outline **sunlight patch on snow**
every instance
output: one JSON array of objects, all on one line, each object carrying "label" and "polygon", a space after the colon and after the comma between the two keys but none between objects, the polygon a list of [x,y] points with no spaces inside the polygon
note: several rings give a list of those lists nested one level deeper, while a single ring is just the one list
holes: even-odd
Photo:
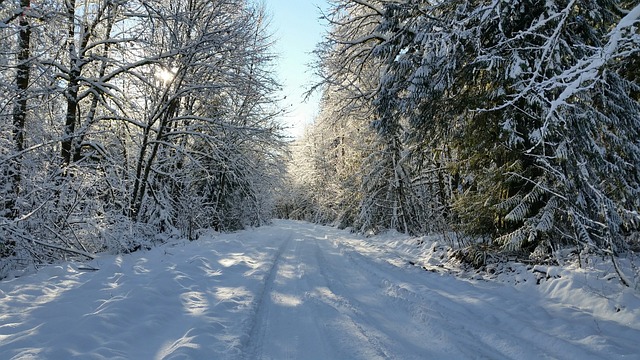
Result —
[{"label": "sunlight patch on snow", "polygon": [[[301,279],[304,274],[304,264],[297,264],[297,267],[290,264],[282,264],[279,268],[277,273],[278,277],[282,277],[288,279]],[[277,282],[282,282],[281,280]]]},{"label": "sunlight patch on snow", "polygon": [[339,297],[332,292],[329,288],[325,287],[317,287],[314,292],[317,295],[322,298],[329,299],[333,301],[335,301],[339,300]]},{"label": "sunlight patch on snow", "polygon": [[217,268],[213,268],[210,263],[209,260],[203,257],[196,257],[198,258],[194,258],[190,259],[190,262],[197,260],[201,262],[199,269],[202,270],[207,277],[214,277],[221,276],[222,274],[222,270]]},{"label": "sunlight patch on snow", "polygon": [[3,333],[6,331],[10,333],[6,335],[4,334],[0,334],[0,344],[4,344],[8,345],[14,342],[29,338],[38,334],[39,328],[43,325],[42,323],[32,328],[17,332],[11,333],[23,325],[22,323],[12,323],[0,326],[0,332]]},{"label": "sunlight patch on snow", "polygon": [[301,305],[303,302],[300,297],[294,295],[290,295],[282,293],[276,291],[272,291],[271,298],[274,304],[283,306],[288,307],[295,307]]},{"label": "sunlight patch on snow", "polygon": [[[112,296],[108,299],[104,299],[98,300],[98,302],[101,304],[92,312],[84,315],[87,316],[94,315],[98,315],[102,313],[113,304],[127,299],[128,298],[131,291],[129,291],[125,294]],[[109,315],[110,316],[113,314]]]},{"label": "sunlight patch on snow", "polygon": [[[197,267],[202,270],[207,277],[213,277],[222,275],[222,270],[218,268],[213,268],[211,265],[211,260],[201,255],[197,255],[189,259],[189,263],[199,262],[201,264]],[[211,250],[211,252],[217,256],[219,256],[218,251]]]},{"label": "sunlight patch on snow", "polygon": [[209,309],[209,303],[207,299],[205,294],[195,291],[191,291],[180,295],[180,298],[182,302],[186,312],[193,316],[199,316],[205,314]]},{"label": "sunlight patch on snow", "polygon": [[117,267],[121,267],[123,263],[123,257],[120,255],[119,255],[115,257],[115,259],[114,263]]},{"label": "sunlight patch on snow", "polygon": [[190,285],[193,281],[192,277],[180,271],[175,271],[174,281],[177,283],[184,289],[190,290]]},{"label": "sunlight patch on snow", "polygon": [[221,276],[222,274],[222,270],[220,269],[215,269],[208,267],[207,268],[201,267],[200,269],[204,271],[204,274],[208,277],[212,277]]},{"label": "sunlight patch on snow", "polygon": [[47,283],[43,286],[38,284],[35,284],[24,286],[17,290],[8,294],[3,300],[4,303],[12,301],[27,303],[37,306],[44,305],[53,301],[60,297],[63,293],[72,288],[79,285],[78,281],[69,279],[59,280],[58,277],[52,277],[48,280],[52,283]]},{"label": "sunlight patch on snow", "polygon": [[317,287],[307,295],[311,297],[315,298],[324,303],[338,310],[345,310],[354,313],[359,312],[350,304],[348,300],[336,294],[327,287]]},{"label": "sunlight patch on snow", "polygon": [[228,258],[218,260],[218,263],[225,267],[229,267],[241,264],[244,264],[249,267],[254,269],[258,267],[261,263],[256,263],[251,257],[247,256],[243,253],[231,253]]},{"label": "sunlight patch on snow", "polygon": [[43,358],[42,354],[45,350],[41,348],[27,348],[22,350],[12,359],[39,359]]},{"label": "sunlight patch on snow", "polygon": [[134,266],[133,268],[136,275],[137,274],[145,274],[151,272],[144,265],[148,263],[148,259],[144,258],[140,258]]},{"label": "sunlight patch on snow", "polygon": [[249,291],[243,286],[239,287],[217,287],[215,291],[215,296],[219,301],[219,303],[226,302],[230,302],[234,303],[238,305],[238,307],[242,307],[250,305],[253,300],[253,294]]},{"label": "sunlight patch on snow", "polygon": [[120,283],[120,279],[125,275],[122,273],[116,273],[112,275],[114,276],[107,278],[112,281],[106,283],[106,288],[102,289],[105,290],[111,290],[116,289],[121,285]]},{"label": "sunlight patch on snow", "polygon": [[189,333],[194,329],[189,329],[182,337],[171,343],[165,342],[154,358],[156,360],[161,360],[165,359],[169,357],[178,350],[182,348],[186,348],[199,349],[200,345],[192,342],[195,336],[189,336]]}]

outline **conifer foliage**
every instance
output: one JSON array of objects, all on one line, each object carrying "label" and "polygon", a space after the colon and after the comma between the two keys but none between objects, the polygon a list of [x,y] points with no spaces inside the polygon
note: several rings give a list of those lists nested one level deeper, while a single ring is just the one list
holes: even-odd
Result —
[{"label": "conifer foliage", "polygon": [[[332,12],[326,15],[331,30],[318,51],[324,93],[368,109],[371,116],[351,125],[356,129],[374,129],[370,156],[360,162],[361,188],[347,190],[360,200],[360,217],[350,225],[364,224],[364,229],[394,229],[415,234],[446,229],[488,240],[504,251],[517,251],[523,254],[549,252],[567,245],[616,255],[628,249],[627,235],[638,231],[640,203],[640,108],[638,67],[640,56],[640,6],[636,2],[588,0],[512,1],[334,0]],[[348,118],[342,112],[334,121]],[[330,111],[326,103],[322,111]]]}]

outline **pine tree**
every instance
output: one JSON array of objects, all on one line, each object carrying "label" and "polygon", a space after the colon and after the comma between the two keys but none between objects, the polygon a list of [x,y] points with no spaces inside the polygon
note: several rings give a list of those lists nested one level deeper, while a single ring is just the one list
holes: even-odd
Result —
[{"label": "pine tree", "polygon": [[[412,193],[402,202],[415,219],[431,209],[423,203],[437,201],[440,217],[468,234],[492,238],[504,249],[528,252],[541,247],[549,249],[571,243],[613,253],[624,248],[623,234],[637,230],[638,148],[637,122],[638,90],[636,65],[638,56],[637,4],[618,1],[473,1],[337,1],[335,3],[335,28],[329,37],[330,50],[324,53],[342,56],[346,65],[328,73],[327,82],[353,88],[352,95],[370,99],[376,114],[375,127],[378,131],[383,162],[369,162],[370,194],[382,194],[381,188],[392,182],[388,189],[409,189]],[[374,68],[374,87],[362,87],[365,68]],[[372,205],[365,212],[383,202],[366,195]],[[323,59],[330,64],[332,56]]]}]

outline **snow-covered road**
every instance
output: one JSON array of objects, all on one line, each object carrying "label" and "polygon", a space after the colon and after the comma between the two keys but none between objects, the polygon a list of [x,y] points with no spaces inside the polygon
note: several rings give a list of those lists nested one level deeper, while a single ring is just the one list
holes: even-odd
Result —
[{"label": "snow-covered road", "polygon": [[415,359],[640,359],[640,324],[613,316],[604,317],[593,311],[554,300],[530,287],[521,288],[493,282],[461,280],[449,275],[427,272],[409,264],[395,252],[344,231],[299,222],[279,221],[272,226],[224,235],[219,234],[194,242],[180,242],[125,256],[103,256],[88,265],[100,270],[88,270],[85,265],[69,264],[48,267],[36,274],[0,283],[0,359]]}]

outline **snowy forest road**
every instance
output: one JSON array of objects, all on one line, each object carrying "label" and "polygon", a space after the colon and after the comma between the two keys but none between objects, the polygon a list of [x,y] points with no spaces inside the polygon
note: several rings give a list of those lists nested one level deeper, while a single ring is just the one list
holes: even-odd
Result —
[{"label": "snowy forest road", "polygon": [[[0,283],[0,359],[7,359],[452,359],[632,359],[638,356],[639,326],[602,319],[583,309],[558,303],[533,291],[522,291],[512,285],[459,279],[452,276],[427,272],[411,264],[398,253],[348,232],[301,222],[277,221],[274,225],[230,234],[214,234],[193,242],[170,243],[148,251],[121,256],[105,255],[89,264],[69,263],[46,268],[35,274]],[[89,265],[99,270],[88,271]]]}]

